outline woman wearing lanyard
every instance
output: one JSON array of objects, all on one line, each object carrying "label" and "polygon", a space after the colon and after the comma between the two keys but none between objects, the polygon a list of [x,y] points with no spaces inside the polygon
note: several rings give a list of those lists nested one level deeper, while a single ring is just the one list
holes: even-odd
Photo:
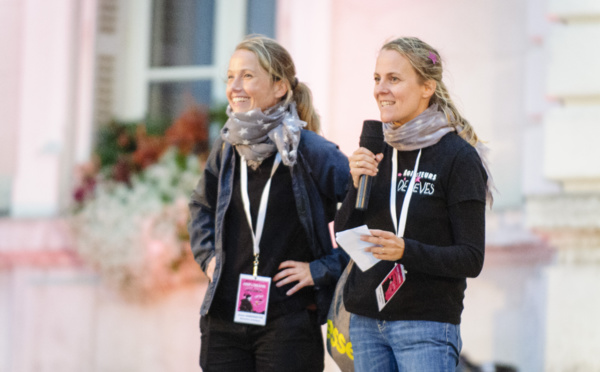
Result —
[{"label": "woman wearing lanyard", "polygon": [[350,176],[347,159],[336,146],[319,135],[319,119],[314,110],[309,88],[297,79],[293,62],[287,51],[273,40],[260,36],[246,38],[238,45],[230,60],[227,75],[228,120],[212,149],[201,180],[192,195],[190,204],[191,220],[189,227],[192,250],[197,261],[210,280],[201,310],[201,340],[200,363],[204,371],[322,371],[324,367],[323,339],[320,325],[324,323],[336,281],[349,259],[342,250],[333,249],[328,227],[335,214],[337,204],[344,199]]},{"label": "woman wearing lanyard", "polygon": [[[364,272],[354,265],[344,287],[344,304],[351,314],[350,331],[356,371],[455,371],[461,347],[460,322],[467,277],[475,277],[481,272],[484,258],[485,212],[486,198],[490,198],[491,181],[483,158],[484,148],[467,120],[462,117],[454,105],[442,80],[442,61],[437,51],[417,38],[400,38],[384,44],[376,60],[374,95],[380,110],[384,139],[381,153],[376,154],[364,148],[357,149],[349,158],[354,185],[350,190],[335,220],[335,230],[340,231],[366,224],[372,235],[360,237],[373,245],[368,250],[380,261]],[[363,211],[354,208],[360,175],[374,176],[368,207]]]}]

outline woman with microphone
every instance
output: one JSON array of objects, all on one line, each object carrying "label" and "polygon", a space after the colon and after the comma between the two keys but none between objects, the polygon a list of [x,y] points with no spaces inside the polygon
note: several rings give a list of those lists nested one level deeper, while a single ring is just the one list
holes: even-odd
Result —
[{"label": "woman with microphone", "polygon": [[[380,261],[364,272],[354,264],[343,291],[345,308],[351,313],[350,332],[356,371],[454,371],[461,350],[460,323],[467,277],[476,277],[481,271],[484,259],[486,198],[491,202],[491,178],[485,164],[485,149],[472,127],[456,108],[442,80],[442,59],[436,50],[418,38],[404,37],[386,43],[379,52],[374,73],[374,96],[380,111],[384,138],[381,151],[373,152],[364,147],[358,148],[349,158],[353,183],[335,219],[335,230],[340,231],[367,224],[371,233],[360,238],[372,244],[367,250]],[[365,210],[355,208],[360,176],[373,176],[368,205]]]}]

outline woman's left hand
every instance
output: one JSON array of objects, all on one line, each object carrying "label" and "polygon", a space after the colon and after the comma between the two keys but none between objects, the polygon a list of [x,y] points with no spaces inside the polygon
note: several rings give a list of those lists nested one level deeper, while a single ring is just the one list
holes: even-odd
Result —
[{"label": "woman's left hand", "polygon": [[290,296],[302,288],[308,286],[313,286],[314,282],[310,270],[309,263],[305,262],[291,261],[285,261],[280,264],[279,268],[281,271],[273,279],[277,287],[280,287],[292,282],[298,281],[298,283],[292,288],[285,293]]},{"label": "woman's left hand", "polygon": [[361,240],[372,243],[374,246],[365,249],[365,251],[373,253],[374,257],[382,260],[393,261],[400,260],[404,254],[405,245],[404,240],[392,232],[372,229],[371,232],[372,236],[365,235],[361,236]]}]

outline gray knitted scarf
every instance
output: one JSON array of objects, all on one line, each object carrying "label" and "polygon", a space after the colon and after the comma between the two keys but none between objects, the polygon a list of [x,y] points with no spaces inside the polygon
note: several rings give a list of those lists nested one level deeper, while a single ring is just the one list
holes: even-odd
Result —
[{"label": "gray knitted scarf", "polygon": [[299,118],[295,102],[287,104],[281,102],[263,112],[259,108],[243,113],[234,113],[228,105],[227,114],[229,118],[221,132],[222,139],[235,147],[239,154],[245,158],[252,169],[257,169],[261,162],[276,152],[280,153],[283,163],[288,166],[293,166],[297,158],[297,151],[300,140],[300,132],[307,124]]},{"label": "gray knitted scarf", "polygon": [[[399,127],[391,123],[384,123],[383,128],[385,142],[399,151],[411,151],[431,146],[439,142],[443,136],[450,132],[455,131],[460,134],[462,127],[456,128],[448,122],[445,114],[439,109],[437,104],[433,104],[415,118]],[[493,202],[492,190],[496,189],[489,169],[487,156],[489,150],[480,140],[475,147],[481,160],[488,177],[486,188],[487,192],[487,198],[491,205]]]}]

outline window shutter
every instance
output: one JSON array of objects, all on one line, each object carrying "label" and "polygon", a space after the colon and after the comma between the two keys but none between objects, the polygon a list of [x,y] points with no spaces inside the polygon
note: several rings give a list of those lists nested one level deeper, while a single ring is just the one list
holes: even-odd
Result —
[{"label": "window shutter", "polygon": [[120,7],[121,5],[118,0],[98,0],[98,8],[97,41],[95,71],[94,98],[94,108],[93,119],[95,127],[109,123],[113,118],[116,83],[117,71],[117,64],[119,40],[119,20],[122,14]]}]

